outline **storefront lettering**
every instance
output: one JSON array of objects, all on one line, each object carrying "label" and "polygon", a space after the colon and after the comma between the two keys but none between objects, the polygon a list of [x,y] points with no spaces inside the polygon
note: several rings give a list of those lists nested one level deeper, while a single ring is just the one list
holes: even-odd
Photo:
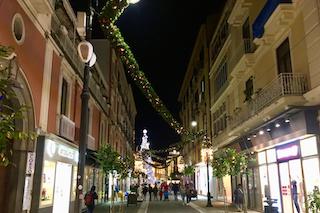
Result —
[{"label": "storefront lettering", "polygon": [[58,156],[69,159],[73,160],[76,162],[78,162],[78,152],[74,149],[68,147],[62,144],[60,144],[56,142],[49,139],[47,139],[46,148],[47,155],[51,158],[55,157],[53,156]]},{"label": "storefront lettering", "polygon": [[288,160],[292,159],[299,158],[299,146],[296,144],[285,147],[279,148],[278,148],[276,152],[277,152],[277,160],[279,161]]},{"label": "storefront lettering", "polygon": [[61,145],[60,144],[58,151],[58,155],[62,157],[68,158],[73,160],[74,158],[74,151],[68,148]]}]

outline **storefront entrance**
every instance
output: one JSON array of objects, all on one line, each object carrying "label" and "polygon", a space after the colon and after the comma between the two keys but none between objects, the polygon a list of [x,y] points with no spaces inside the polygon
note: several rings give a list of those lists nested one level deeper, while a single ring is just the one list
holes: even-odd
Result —
[{"label": "storefront entrance", "polygon": [[316,187],[320,187],[320,180],[319,178],[320,174],[318,148],[318,144],[317,137],[313,136],[283,144],[263,151],[258,153],[258,159],[262,202],[265,210],[271,203],[273,207],[277,208],[277,212],[290,213],[307,212],[306,203],[307,195],[311,193]]},{"label": "storefront entrance", "polygon": [[68,213],[69,211],[69,206],[71,190],[71,181],[72,169],[72,165],[67,163],[57,162],[56,169],[56,175],[55,179],[56,181],[54,193],[53,212],[54,213]]},{"label": "storefront entrance", "polygon": [[284,162],[279,164],[280,184],[283,206],[283,212],[286,213],[290,213],[305,212],[304,205],[305,200],[303,188],[303,179],[301,166],[301,162],[300,158],[295,160],[291,160],[287,162]]}]

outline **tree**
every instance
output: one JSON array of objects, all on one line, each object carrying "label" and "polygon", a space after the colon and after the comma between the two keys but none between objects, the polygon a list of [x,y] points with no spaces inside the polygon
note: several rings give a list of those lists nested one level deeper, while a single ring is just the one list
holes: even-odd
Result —
[{"label": "tree", "polygon": [[189,165],[185,167],[183,173],[185,176],[190,176],[194,174],[195,170],[194,166],[193,165]]},{"label": "tree", "polygon": [[[220,179],[224,177],[229,175],[231,176],[235,176],[246,173],[249,159],[247,155],[244,153],[238,152],[234,149],[229,148],[222,150],[214,156],[212,161],[213,175]],[[223,182],[222,181],[223,187],[224,203],[226,208],[226,196]],[[246,210],[246,205],[245,208]]]},{"label": "tree", "polygon": [[[27,140],[33,140],[37,137],[34,133],[30,132],[25,132],[21,131],[16,128],[16,122],[24,118],[23,114],[29,107],[21,105],[16,105],[12,104],[12,100],[18,99],[13,89],[17,89],[14,83],[11,78],[10,69],[5,65],[4,68],[0,69],[0,166],[6,167],[11,163],[9,158],[13,155],[12,144],[14,141]],[[0,59],[6,59],[12,54],[13,50],[12,48],[0,45]]]},{"label": "tree", "polygon": [[104,172],[106,174],[108,174],[114,170],[115,170],[119,173],[121,170],[123,165],[122,164],[120,160],[120,155],[115,151],[112,148],[109,144],[105,144],[107,145],[104,145],[97,151],[96,156],[98,162],[101,168]]},{"label": "tree", "polygon": [[320,210],[320,192],[318,187],[316,186],[313,191],[313,192],[308,195],[308,205],[309,203],[308,208],[314,213],[318,213]]}]

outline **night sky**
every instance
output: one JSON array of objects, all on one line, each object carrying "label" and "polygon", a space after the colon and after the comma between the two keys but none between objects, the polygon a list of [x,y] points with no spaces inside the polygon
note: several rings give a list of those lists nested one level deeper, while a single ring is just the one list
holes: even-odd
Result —
[{"label": "night sky", "polygon": [[[208,14],[217,14],[221,12],[224,0],[199,0],[195,1],[177,0],[141,0],[137,4],[131,5],[127,8],[118,21],[117,25],[136,58],[141,70],[145,72],[154,89],[167,107],[173,114],[176,119],[179,119],[178,112],[180,107],[177,101],[178,95],[191,54],[200,25],[205,22]],[[179,141],[179,137],[152,107],[132,81],[128,79],[130,83],[134,85],[133,88],[136,105],[138,112],[136,119],[136,145],[141,143],[142,131],[145,127],[148,131],[148,134],[152,149],[166,148],[172,143]],[[101,38],[100,30],[96,28],[93,32],[93,38]],[[79,2],[73,1],[73,6],[78,7],[74,2]]]}]

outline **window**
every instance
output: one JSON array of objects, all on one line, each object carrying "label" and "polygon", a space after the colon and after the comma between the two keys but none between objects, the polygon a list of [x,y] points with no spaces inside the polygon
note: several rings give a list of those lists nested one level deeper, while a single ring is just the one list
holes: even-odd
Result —
[{"label": "window", "polygon": [[279,74],[284,73],[291,73],[292,71],[291,60],[290,51],[290,47],[288,38],[277,48],[276,52],[277,58],[278,72]]},{"label": "window", "polygon": [[25,27],[23,19],[21,15],[17,13],[18,14],[15,14],[12,20],[12,32],[15,40],[18,44],[22,44],[24,42],[25,36]]},{"label": "window", "polygon": [[223,88],[226,83],[228,79],[227,66],[227,61],[225,58],[224,60],[220,65],[216,73],[215,72],[214,81],[214,93],[215,95],[219,93],[222,88]]},{"label": "window", "polygon": [[250,39],[251,35],[250,37],[250,28],[249,19],[247,18],[242,27],[242,35],[243,39]]},{"label": "window", "polygon": [[214,112],[213,115],[213,130],[214,136],[217,136],[219,133],[227,128],[227,118],[226,109],[226,105],[224,102],[219,108],[219,109]]},{"label": "window", "polygon": [[253,78],[252,76],[246,81],[245,86],[245,92],[244,90],[245,96],[245,101],[247,101],[251,100],[251,98],[253,94]]},{"label": "window", "polygon": [[67,81],[63,78],[62,82],[61,97],[61,105],[60,112],[62,115],[66,115],[67,117],[68,109],[68,85]]}]

